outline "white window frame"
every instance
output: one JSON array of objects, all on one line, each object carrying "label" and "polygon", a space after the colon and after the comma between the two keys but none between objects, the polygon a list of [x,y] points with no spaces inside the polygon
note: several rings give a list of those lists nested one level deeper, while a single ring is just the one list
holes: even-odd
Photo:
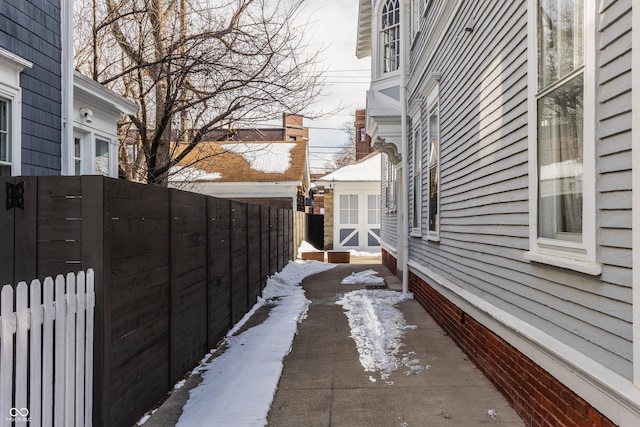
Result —
[{"label": "white window frame", "polygon": [[[440,241],[440,210],[441,206],[440,201],[441,195],[440,191],[441,181],[441,133],[440,124],[439,89],[435,88],[428,98],[427,105],[428,117],[427,121],[428,125],[428,135],[427,139],[428,143],[429,158],[427,164],[427,177],[429,192],[429,196],[431,189],[431,178],[432,160],[435,164],[437,180],[437,196],[436,203],[438,208],[435,220],[435,230],[430,230],[431,216],[431,198],[428,196],[427,205],[427,236],[428,240]],[[432,138],[431,117],[435,114],[437,118],[438,145],[436,155],[436,160],[432,159],[432,147],[431,140]]]},{"label": "white window frame", "polygon": [[[380,5],[379,23],[380,27],[379,41],[380,53],[380,69],[383,75],[399,73],[400,67],[400,62],[402,59],[402,29],[401,25],[402,21],[402,0],[383,0]],[[398,38],[393,40],[398,42],[397,50],[394,55],[395,59],[395,67],[392,69],[387,69],[388,58],[387,57],[385,38],[385,33],[394,31]],[[393,3],[395,1],[397,3],[398,9],[398,22],[392,25],[383,28],[383,12],[385,5]]]},{"label": "white window frame", "polygon": [[397,171],[395,166],[388,156],[386,160],[386,165],[385,200],[385,208],[387,213],[393,213],[397,211],[396,195],[397,191]]},{"label": "white window frame", "polygon": [[537,129],[538,91],[537,0],[528,0],[528,108],[529,196],[530,250],[524,254],[525,259],[532,261],[593,275],[599,275],[603,269],[596,259],[595,150],[595,62],[596,54],[595,7],[593,2],[584,0],[584,44],[583,48],[584,64],[582,73],[584,86],[583,99],[583,216],[582,242],[572,242],[538,237],[538,140]]},{"label": "white window frame", "polygon": [[22,173],[21,167],[22,163],[21,156],[22,93],[22,89],[20,86],[20,73],[26,68],[32,68],[32,63],[0,47],[0,96],[8,102],[10,106],[8,130],[8,137],[10,141],[11,156],[10,161],[2,164],[11,166],[11,175],[16,176]]},{"label": "white window frame", "polygon": [[73,163],[73,167],[72,171],[75,175],[75,158],[74,147],[76,138],[80,139],[80,166],[81,175],[94,175],[98,174],[96,168],[96,144],[98,139],[108,143],[108,148],[109,168],[108,175],[103,176],[117,177],[117,155],[118,143],[108,136],[100,133],[88,132],[75,126],[73,133],[73,142],[71,145],[71,151]]},{"label": "white window frame", "polygon": [[420,32],[420,22],[423,15],[424,5],[424,0],[410,0],[409,18],[408,20],[410,40],[411,46],[412,46]]},{"label": "white window frame", "polygon": [[418,237],[422,237],[422,193],[423,189],[422,160],[422,130],[421,115],[418,113],[412,120],[412,156],[411,185],[412,190],[411,219],[411,236]]}]

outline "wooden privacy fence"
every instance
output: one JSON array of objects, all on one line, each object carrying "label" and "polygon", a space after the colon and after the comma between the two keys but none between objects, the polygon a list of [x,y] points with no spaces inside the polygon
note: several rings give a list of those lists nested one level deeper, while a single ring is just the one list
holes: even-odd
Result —
[{"label": "wooden privacy fence", "polygon": [[11,285],[3,285],[0,297],[0,425],[23,424],[38,426],[92,426],[93,350],[93,319],[95,300],[93,270],[88,270],[87,274],[81,272],[76,276],[71,272],[65,277],[58,275],[55,282],[48,276],[42,285],[39,280],[33,280],[29,286],[21,281],[15,288]]},{"label": "wooden privacy fence", "polygon": [[13,185],[14,207],[0,210],[0,282],[9,283],[90,268],[94,268],[96,287],[93,420],[95,425],[130,426],[165,395],[197,363],[254,304],[268,276],[280,270],[293,256],[293,211],[231,201],[177,190],[96,176],[76,177],[0,177],[0,189]]}]

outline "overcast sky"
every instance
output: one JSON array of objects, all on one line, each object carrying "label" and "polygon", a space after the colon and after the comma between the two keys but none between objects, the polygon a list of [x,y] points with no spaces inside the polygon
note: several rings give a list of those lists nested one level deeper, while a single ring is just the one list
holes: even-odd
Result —
[{"label": "overcast sky", "polygon": [[[344,122],[352,122],[356,108],[365,108],[365,100],[370,78],[370,58],[358,60],[355,55],[357,27],[358,0],[326,0],[322,1],[309,1],[304,9],[302,19],[307,19],[309,23],[308,39],[312,49],[324,48],[320,55],[327,68],[325,94],[317,103],[316,110],[331,111],[343,106],[343,110],[336,114],[321,120],[306,120],[306,125],[310,126],[310,164],[312,168],[324,165],[324,160],[318,159],[321,152],[329,153],[331,148],[344,144],[347,140],[347,134],[342,130]],[[328,147],[319,149],[315,147]]]}]

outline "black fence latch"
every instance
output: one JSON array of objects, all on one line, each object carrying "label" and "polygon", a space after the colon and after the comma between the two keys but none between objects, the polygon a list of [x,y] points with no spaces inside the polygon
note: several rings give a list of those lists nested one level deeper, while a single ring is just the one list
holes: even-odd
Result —
[{"label": "black fence latch", "polygon": [[21,182],[15,185],[6,181],[6,208],[7,210],[15,208],[24,209],[24,182]]}]

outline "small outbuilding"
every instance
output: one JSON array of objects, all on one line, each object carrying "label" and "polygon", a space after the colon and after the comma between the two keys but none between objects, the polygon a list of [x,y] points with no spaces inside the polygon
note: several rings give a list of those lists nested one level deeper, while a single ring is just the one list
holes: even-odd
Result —
[{"label": "small outbuilding", "polygon": [[324,189],[324,212],[325,248],[337,250],[351,250],[373,252],[380,252],[380,199],[381,153],[372,153],[354,164],[343,167],[319,179],[315,182],[318,189]]}]

